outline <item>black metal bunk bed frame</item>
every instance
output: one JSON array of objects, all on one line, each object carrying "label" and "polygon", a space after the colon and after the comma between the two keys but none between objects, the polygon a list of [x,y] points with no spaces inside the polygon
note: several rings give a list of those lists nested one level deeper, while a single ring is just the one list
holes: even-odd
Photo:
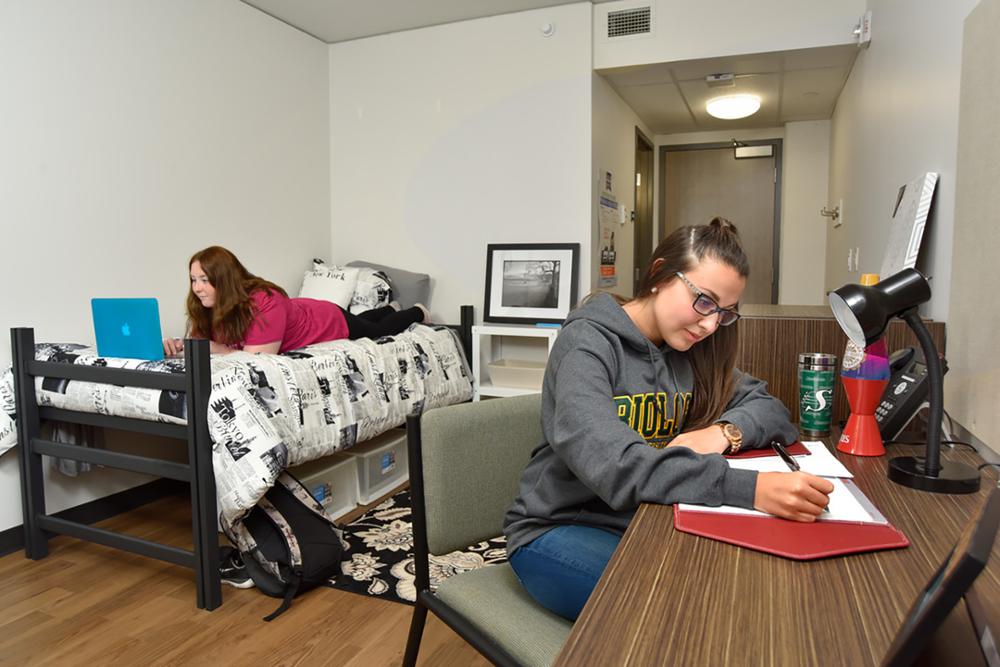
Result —
[{"label": "black metal bunk bed frame", "polygon": [[[35,360],[34,331],[30,328],[13,328],[11,334],[15,386],[24,536],[26,557],[37,561],[48,556],[48,538],[58,533],[194,569],[198,608],[212,611],[222,604],[215,481],[212,457],[212,445],[207,420],[211,383],[210,347],[207,340],[185,340],[185,373],[163,373]],[[42,455],[79,461],[181,481],[189,484],[192,509],[193,551],[186,550],[46,514]],[[53,378],[186,392],[187,426],[38,406],[34,377]],[[42,420],[105,427],[187,441],[188,464],[56,442],[41,438]],[[461,306],[460,325],[447,325],[457,330],[467,360],[471,352],[473,306]]]}]

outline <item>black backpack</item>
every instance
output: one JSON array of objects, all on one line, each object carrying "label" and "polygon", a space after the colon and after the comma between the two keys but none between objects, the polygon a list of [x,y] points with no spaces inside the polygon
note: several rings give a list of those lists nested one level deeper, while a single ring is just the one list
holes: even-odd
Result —
[{"label": "black backpack", "polygon": [[323,508],[296,478],[286,472],[282,472],[273,486],[249,513],[246,517],[229,528],[225,533],[242,555],[248,574],[259,589],[267,595],[284,599],[278,609],[263,619],[269,622],[285,611],[295,595],[320,585],[328,585],[328,579],[341,574],[341,559],[344,548],[341,532]]}]

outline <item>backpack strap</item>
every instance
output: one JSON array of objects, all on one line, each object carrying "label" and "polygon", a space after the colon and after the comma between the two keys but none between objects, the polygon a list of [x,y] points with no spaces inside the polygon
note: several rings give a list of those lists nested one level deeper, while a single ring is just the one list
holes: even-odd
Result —
[{"label": "backpack strap", "polygon": [[276,610],[262,619],[266,622],[269,622],[286,611],[289,608],[301,582],[302,574],[301,570],[295,569],[292,573],[290,580],[286,586],[283,600]]},{"label": "backpack strap", "polygon": [[291,526],[285,518],[265,496],[258,501],[258,506],[265,513],[280,532],[287,545],[290,559],[290,565],[293,572],[297,571],[301,571],[302,563],[302,554],[297,539]]}]

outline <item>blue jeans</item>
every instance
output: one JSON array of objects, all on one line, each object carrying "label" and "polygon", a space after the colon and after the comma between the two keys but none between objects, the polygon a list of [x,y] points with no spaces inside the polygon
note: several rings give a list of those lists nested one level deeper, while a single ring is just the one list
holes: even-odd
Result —
[{"label": "blue jeans", "polygon": [[527,592],[540,604],[558,615],[571,620],[576,619],[608,563],[622,536],[618,533],[583,525],[562,525],[548,531],[529,543],[517,549],[509,559],[510,564]]}]

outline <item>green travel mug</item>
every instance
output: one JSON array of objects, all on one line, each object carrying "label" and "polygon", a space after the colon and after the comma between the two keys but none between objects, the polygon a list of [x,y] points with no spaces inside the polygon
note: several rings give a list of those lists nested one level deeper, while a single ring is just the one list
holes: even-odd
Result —
[{"label": "green travel mug", "polygon": [[799,396],[799,428],[803,434],[814,437],[824,437],[829,435],[831,426],[834,388],[837,363],[837,355],[821,353],[801,353],[798,360]]}]

